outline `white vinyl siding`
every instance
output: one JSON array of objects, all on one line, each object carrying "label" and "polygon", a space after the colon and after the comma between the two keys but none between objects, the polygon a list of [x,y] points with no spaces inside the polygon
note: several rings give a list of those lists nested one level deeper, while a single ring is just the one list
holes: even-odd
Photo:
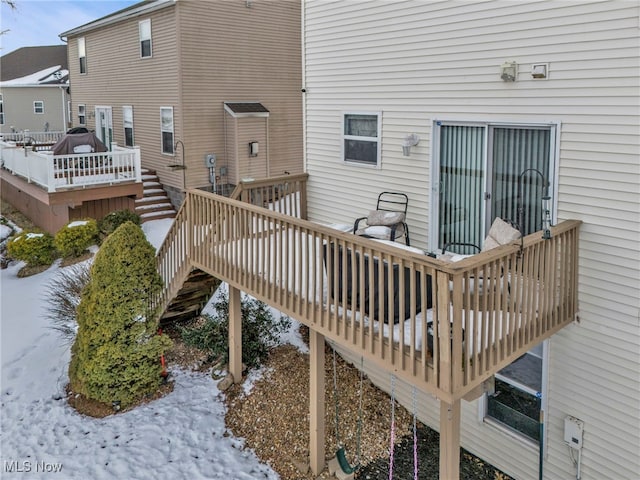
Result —
[{"label": "white vinyl siding", "polygon": [[[385,1],[333,2],[310,0],[304,2],[306,163],[309,176],[309,218],[318,222],[348,224],[374,207],[377,194],[386,189],[409,194],[408,221],[414,245],[430,250],[432,124],[435,119],[485,122],[558,123],[556,221],[573,218],[583,221],[580,234],[579,283],[580,322],[563,329],[549,340],[549,409],[544,420],[547,437],[544,465],[544,479],[575,478],[575,470],[563,440],[563,418],[570,414],[585,422],[582,478],[636,478],[640,467],[640,401],[639,354],[640,229],[639,94],[640,53],[638,43],[640,8],[636,1],[570,2],[553,1],[429,2],[418,0],[398,3]],[[538,449],[478,420],[477,402],[463,402],[462,446],[520,480],[538,480]],[[345,111],[383,111],[380,172],[341,164],[340,132],[335,117]],[[438,429],[438,403],[427,395],[420,407],[420,419]],[[509,59],[518,62],[518,75],[515,83],[500,80],[500,65]],[[402,157],[401,140],[409,133],[417,133],[421,140],[408,157]],[[547,79],[532,79],[530,72],[534,63],[549,64]],[[400,386],[398,397],[411,406],[410,389]],[[340,209],[335,209],[335,199],[340,198]]]}]

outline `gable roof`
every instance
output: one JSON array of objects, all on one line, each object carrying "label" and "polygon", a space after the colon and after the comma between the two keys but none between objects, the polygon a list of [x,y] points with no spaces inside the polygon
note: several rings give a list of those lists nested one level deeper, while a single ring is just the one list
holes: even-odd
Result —
[{"label": "gable roof", "polygon": [[60,39],[76,36],[100,27],[116,23],[129,18],[138,16],[142,14],[146,14],[159,9],[174,5],[177,0],[145,0],[85,24],[59,34]]},{"label": "gable roof", "polygon": [[[67,49],[67,45],[55,45],[52,46],[23,47],[0,57],[0,81],[2,82],[29,77],[25,84],[68,84],[68,72]],[[31,76],[37,73],[42,73],[32,78]],[[53,75],[54,73],[60,71],[60,75]]]}]

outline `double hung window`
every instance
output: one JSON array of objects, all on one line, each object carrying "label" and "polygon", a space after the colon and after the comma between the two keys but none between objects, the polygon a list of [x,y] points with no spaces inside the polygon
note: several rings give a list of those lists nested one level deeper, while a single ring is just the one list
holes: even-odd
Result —
[{"label": "double hung window", "polygon": [[133,118],[133,106],[122,106],[123,114],[123,126],[124,130],[125,146],[134,147]]},{"label": "double hung window", "polygon": [[87,64],[86,53],[85,38],[81,36],[78,40],[78,48],[79,66],[79,70],[80,74],[87,74]]},{"label": "double hung window", "polygon": [[165,154],[173,155],[174,151],[174,130],[173,107],[161,107],[160,111],[161,115],[161,133],[162,153]]},{"label": "double hung window", "polygon": [[152,48],[151,25],[151,20],[147,19],[139,22],[139,32],[140,50],[140,54],[141,58],[147,58],[152,56]]},{"label": "double hung window", "polygon": [[34,109],[34,113],[37,114],[44,114],[44,101],[34,101],[33,103]]},{"label": "double hung window", "polygon": [[4,125],[5,122],[4,117],[4,112],[3,97],[1,93],[0,95],[0,125]]},{"label": "double hung window", "polygon": [[380,166],[380,135],[381,113],[345,113],[343,117],[343,160],[348,163],[376,166]]},{"label": "double hung window", "polygon": [[78,107],[78,121],[79,125],[86,125],[86,105],[84,104],[79,104]]}]

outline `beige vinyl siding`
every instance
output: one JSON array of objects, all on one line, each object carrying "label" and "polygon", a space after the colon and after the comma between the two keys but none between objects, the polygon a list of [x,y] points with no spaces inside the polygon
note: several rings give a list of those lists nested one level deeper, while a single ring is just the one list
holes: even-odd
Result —
[{"label": "beige vinyl siding", "polygon": [[[244,0],[231,0],[223,2],[202,2],[187,0],[176,4],[180,23],[179,37],[182,90],[182,103],[184,110],[183,138],[190,154],[187,182],[189,187],[208,186],[208,173],[202,160],[205,153],[217,153],[218,165],[229,165],[231,159],[225,158],[224,127],[224,101],[252,101],[262,103],[269,111],[269,175],[282,175],[284,171],[299,173],[303,171],[302,154],[302,118],[300,16],[300,1],[282,0],[271,2],[251,2],[249,8]],[[242,157],[244,151],[241,147],[238,154]]]},{"label": "beige vinyl siding", "polygon": [[[122,119],[122,105],[134,105],[134,127],[135,143],[141,147],[142,166],[157,171],[161,181],[175,187],[182,187],[182,172],[171,172],[166,165],[176,163],[176,158],[161,154],[160,106],[174,107],[174,140],[181,139],[179,100],[179,82],[178,55],[175,45],[175,22],[173,14],[174,7],[168,7],[141,17],[133,18],[84,33],[87,56],[87,75],[79,75],[77,57],[77,38],[69,38],[69,61],[72,86],[73,120],[77,125],[77,104],[86,104],[87,118],[87,128],[95,129],[94,109],[96,105],[112,107],[114,140],[120,145],[124,145],[124,133]],[[150,18],[152,24],[153,58],[140,58],[138,23],[141,18]]]},{"label": "beige vinyl siding", "polygon": [[[579,281],[580,321],[550,339],[548,410],[546,414],[547,440],[544,479],[576,478],[563,437],[563,418],[570,414],[585,422],[582,474],[584,479],[635,479],[640,469],[640,351],[640,302],[640,259],[639,32],[640,7],[637,2],[490,1],[486,2],[362,2],[309,0],[304,3],[306,143],[305,159],[309,176],[309,219],[329,223],[349,223],[373,207],[377,192],[396,189],[410,195],[408,220],[413,245],[428,248],[431,189],[431,127],[434,119],[477,121],[559,123],[559,158],[556,219],[582,219]],[[538,479],[538,450],[478,420],[477,402],[463,403],[462,445],[520,480]],[[344,164],[341,160],[341,115],[343,111],[382,111],[382,165],[379,171]],[[431,426],[438,427],[438,402],[428,397],[420,407],[421,418]],[[509,59],[519,63],[517,82],[505,83],[500,78],[500,65]],[[402,157],[400,143],[407,133],[417,133],[422,138],[409,157]],[[548,80],[533,80],[529,74],[532,63],[549,63]],[[400,400],[411,406],[410,388],[399,389]],[[386,373],[378,382],[389,384]]]}]

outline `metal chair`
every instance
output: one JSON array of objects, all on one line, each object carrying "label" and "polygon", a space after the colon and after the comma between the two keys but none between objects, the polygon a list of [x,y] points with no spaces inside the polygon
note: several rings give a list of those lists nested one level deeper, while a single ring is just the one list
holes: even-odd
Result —
[{"label": "metal chair", "polygon": [[404,238],[405,244],[410,246],[409,230],[406,221],[406,215],[408,204],[408,198],[406,194],[395,192],[383,192],[378,195],[376,209],[371,211],[368,216],[357,218],[354,223],[353,232],[355,234],[371,238],[394,241]]}]

